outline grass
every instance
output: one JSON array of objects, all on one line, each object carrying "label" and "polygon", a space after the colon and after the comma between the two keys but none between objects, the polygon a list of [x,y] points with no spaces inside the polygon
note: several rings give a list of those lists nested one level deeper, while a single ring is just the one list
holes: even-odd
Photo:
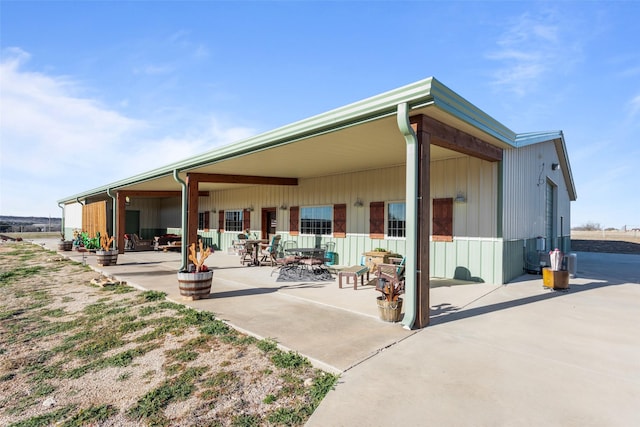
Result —
[{"label": "grass", "polygon": [[[313,368],[306,358],[295,352],[281,351],[273,339],[259,340],[236,331],[210,313],[199,311],[168,301],[162,292],[137,290],[125,285],[101,288],[90,284],[90,269],[69,261],[56,262],[56,269],[50,268],[46,260],[52,255],[39,246],[21,242],[0,245],[0,296],[4,304],[0,308],[0,373],[0,425],[21,426],[61,425],[70,426],[111,424],[150,425],[194,424],[248,426],[257,425],[303,425],[323,398],[334,386],[338,377]],[[133,404],[126,406],[109,394],[91,391],[99,397],[87,400],[83,385],[92,383],[94,376],[109,370],[113,382],[137,395]],[[193,419],[177,419],[169,407],[187,404],[193,407]],[[149,354],[160,354],[162,369],[153,369],[143,361]],[[64,400],[51,408],[42,407],[42,401],[50,396]]]}]

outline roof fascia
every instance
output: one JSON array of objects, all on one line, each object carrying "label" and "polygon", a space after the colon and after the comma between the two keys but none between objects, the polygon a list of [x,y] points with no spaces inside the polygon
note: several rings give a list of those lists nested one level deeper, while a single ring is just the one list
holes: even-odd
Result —
[{"label": "roof fascia", "polygon": [[431,91],[435,106],[447,112],[451,115],[471,125],[507,144],[514,147],[517,134],[468,101],[434,78],[432,78]]},{"label": "roof fascia", "polygon": [[546,142],[552,141],[554,144],[561,168],[564,179],[567,186],[567,190],[571,201],[575,201],[577,198],[577,193],[569,161],[564,136],[562,131],[549,131],[545,132],[535,132],[518,134],[516,138],[516,144],[519,148]]}]

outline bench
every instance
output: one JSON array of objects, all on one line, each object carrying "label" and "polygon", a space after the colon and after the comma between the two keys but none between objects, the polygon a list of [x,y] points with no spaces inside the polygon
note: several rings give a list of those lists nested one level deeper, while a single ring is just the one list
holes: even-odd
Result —
[{"label": "bench", "polygon": [[354,265],[341,270],[338,272],[338,276],[339,288],[342,288],[342,279],[344,276],[346,280],[346,284],[349,284],[349,278],[354,278],[354,290],[357,289],[357,280],[359,276],[362,284],[360,285],[364,285],[364,277],[366,273],[367,282],[369,279],[369,267],[360,265]]}]

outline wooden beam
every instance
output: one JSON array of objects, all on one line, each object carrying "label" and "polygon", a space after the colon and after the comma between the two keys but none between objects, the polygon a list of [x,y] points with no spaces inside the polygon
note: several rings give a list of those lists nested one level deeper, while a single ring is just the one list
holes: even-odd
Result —
[{"label": "wooden beam", "polygon": [[501,161],[503,157],[503,149],[489,143],[443,123],[425,115],[411,117],[411,124],[420,122],[422,127],[427,130],[431,137],[429,143],[435,145],[488,161],[493,162]]},{"label": "wooden beam", "polygon": [[126,196],[120,194],[120,192],[116,192],[116,223],[114,226],[114,233],[116,237],[118,253],[120,254],[124,254],[125,244],[124,240],[124,236],[126,228]]},{"label": "wooden beam", "polygon": [[430,317],[430,225],[431,210],[430,195],[430,144],[431,136],[424,126],[424,122],[421,121],[412,125],[417,137],[419,162],[418,171],[418,205],[416,265],[417,272],[416,277],[416,314],[414,324],[414,328],[423,328],[429,325]]},{"label": "wooden beam", "polygon": [[251,184],[260,185],[283,185],[294,186],[298,185],[298,178],[273,177],[263,176],[239,175],[216,174],[196,173],[188,173],[188,176],[200,182],[211,183]]},{"label": "wooden beam", "polygon": [[[192,177],[189,173],[186,180],[187,188],[187,218],[186,243],[187,247],[195,242],[197,247],[198,212],[198,190],[199,182],[197,177]],[[184,247],[183,251],[187,249]]]},{"label": "wooden beam", "polygon": [[[162,198],[177,197],[181,197],[182,195],[181,191],[152,191],[130,190],[119,190],[118,193],[122,193],[122,195],[126,197],[149,198]],[[200,197],[208,197],[210,192],[206,191],[202,191],[198,193]]]}]

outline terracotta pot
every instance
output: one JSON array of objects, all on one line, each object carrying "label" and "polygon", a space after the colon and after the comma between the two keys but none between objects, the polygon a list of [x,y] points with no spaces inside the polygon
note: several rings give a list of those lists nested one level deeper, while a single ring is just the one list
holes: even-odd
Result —
[{"label": "terracotta pot", "polygon": [[184,299],[195,300],[209,297],[210,291],[211,291],[213,270],[202,272],[177,272],[178,278],[180,294]]}]

